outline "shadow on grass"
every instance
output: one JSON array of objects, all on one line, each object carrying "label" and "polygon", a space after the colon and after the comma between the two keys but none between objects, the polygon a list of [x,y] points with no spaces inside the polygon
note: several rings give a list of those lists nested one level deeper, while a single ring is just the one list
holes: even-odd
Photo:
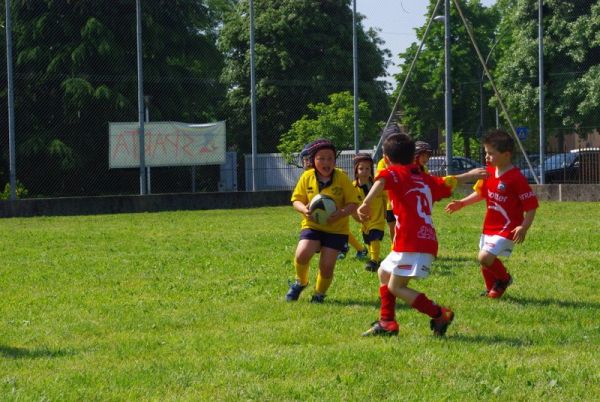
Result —
[{"label": "shadow on grass", "polygon": [[57,349],[59,350],[53,350],[46,348],[42,348],[30,349],[0,345],[0,355],[6,358],[21,359],[49,358],[54,358],[66,356],[72,354],[72,353],[65,350]]},{"label": "shadow on grass", "polygon": [[[378,297],[372,300],[356,299],[342,299],[338,298],[334,299],[326,299],[326,304],[333,304],[346,307],[354,306],[358,306],[371,307],[377,309],[380,307],[380,301]],[[410,309],[408,305],[400,301],[396,305],[396,310]]]},{"label": "shadow on grass", "polygon": [[596,309],[600,309],[600,303],[589,301],[580,301],[562,300],[547,298],[539,299],[527,297],[514,296],[507,294],[504,298],[505,300],[519,304],[525,305],[547,307],[551,306],[571,308],[582,308],[586,309],[591,308]]},{"label": "shadow on grass", "polygon": [[503,344],[508,346],[517,347],[529,346],[533,344],[531,341],[526,339],[510,338],[497,335],[490,336],[482,335],[475,335],[471,336],[467,335],[459,334],[446,337],[450,341],[456,341],[468,343],[482,344],[486,344],[490,345],[495,344]]}]

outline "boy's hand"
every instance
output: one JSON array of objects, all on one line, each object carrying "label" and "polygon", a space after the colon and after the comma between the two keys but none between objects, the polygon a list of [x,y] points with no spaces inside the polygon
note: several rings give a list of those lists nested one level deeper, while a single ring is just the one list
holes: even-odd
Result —
[{"label": "boy's hand", "polygon": [[457,211],[458,211],[464,207],[464,203],[460,200],[454,200],[451,202],[446,206],[444,210],[448,213],[451,214]]},{"label": "boy's hand", "polygon": [[522,226],[516,226],[511,232],[513,235],[513,242],[516,244],[522,243],[525,239],[527,232],[528,229]]},{"label": "boy's hand", "polygon": [[364,222],[370,219],[370,208],[368,204],[364,203],[358,207],[357,211],[356,211],[361,222]]}]

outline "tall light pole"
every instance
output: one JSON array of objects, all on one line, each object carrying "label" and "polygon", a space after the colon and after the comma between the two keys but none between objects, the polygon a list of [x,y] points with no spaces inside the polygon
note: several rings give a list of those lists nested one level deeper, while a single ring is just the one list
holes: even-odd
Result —
[{"label": "tall light pole", "polygon": [[545,184],[544,173],[544,158],[545,138],[544,115],[544,72],[543,41],[543,0],[539,0],[538,23],[538,35],[539,41],[538,45],[539,67],[539,143],[539,148],[540,184]]},{"label": "tall light pole", "polygon": [[138,97],[138,113],[139,127],[138,131],[139,141],[139,167],[140,189],[140,195],[144,195],[147,194],[147,184],[145,166],[145,154],[144,107],[143,82],[143,73],[142,40],[142,29],[141,0],[136,0],[136,28],[137,50]]},{"label": "tall light pole", "polygon": [[5,2],[5,20],[6,42],[7,81],[8,114],[9,136],[9,166],[10,200],[16,200],[16,161],[15,138],[14,88],[13,67],[12,38],[11,5],[11,1],[7,0]]},{"label": "tall light pole", "polygon": [[452,107],[451,84],[451,69],[450,46],[450,0],[445,0],[444,16],[438,16],[433,19],[437,21],[444,21],[444,52],[445,72],[444,76],[445,86],[445,137],[446,159],[446,174],[451,176],[452,170]]},{"label": "tall light pole", "polygon": [[358,89],[358,59],[357,40],[356,17],[356,0],[353,0],[352,26],[353,40],[353,90],[354,94],[353,98],[354,118],[354,144],[355,152],[358,153],[359,149],[359,123],[358,96],[359,98]]},{"label": "tall light pole", "polygon": [[252,185],[251,187],[253,192],[256,191],[256,164],[257,142],[257,133],[256,110],[256,93],[255,70],[255,48],[254,25],[254,4],[253,0],[250,0],[249,4],[250,12],[250,69],[251,115],[251,139],[252,157],[251,155],[252,175],[251,179]]}]

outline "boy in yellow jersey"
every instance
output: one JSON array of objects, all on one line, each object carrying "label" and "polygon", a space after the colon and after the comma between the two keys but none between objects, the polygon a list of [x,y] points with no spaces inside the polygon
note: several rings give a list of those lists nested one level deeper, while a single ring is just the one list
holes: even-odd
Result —
[{"label": "boy in yellow jersey", "polygon": [[[320,251],[319,268],[314,294],[311,298],[311,302],[322,303],[333,278],[333,274],[338,254],[344,247],[348,240],[349,226],[349,216],[354,213],[359,202],[357,193],[349,177],[340,169],[336,168],[336,148],[329,140],[321,139],[313,142],[308,149],[311,164],[313,168],[305,171],[299,179],[291,198],[294,209],[302,215],[300,238],[297,247],[294,260],[294,264],[296,276],[295,281],[291,284],[286,296],[286,301],[296,301],[308,284],[309,264],[316,251]],[[318,194],[327,195],[335,201],[337,209],[328,219],[325,224],[318,224],[311,215],[308,207],[311,200]]]},{"label": "boy in yellow jersey", "polygon": [[[386,224],[385,221],[385,213],[387,200],[384,191],[371,204],[371,219],[361,222],[361,229],[364,243],[368,246],[369,260],[366,264],[365,269],[371,272],[377,272],[380,262],[381,242],[383,238]],[[373,176],[374,162],[370,155],[363,153],[359,153],[354,158],[354,175],[355,179],[353,183],[359,194],[359,200],[362,201],[368,194],[373,184]],[[360,221],[358,215],[354,214],[355,219]]]}]

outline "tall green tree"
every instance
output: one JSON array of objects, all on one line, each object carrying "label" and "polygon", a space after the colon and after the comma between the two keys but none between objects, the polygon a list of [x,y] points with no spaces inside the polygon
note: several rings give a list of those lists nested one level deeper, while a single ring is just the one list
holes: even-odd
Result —
[{"label": "tall green tree", "polygon": [[[549,135],[556,135],[560,137],[565,133],[575,131],[584,134],[600,126],[598,111],[600,105],[600,3],[596,0],[584,0],[575,2],[563,0],[545,0],[543,9],[544,19],[543,23],[544,35],[545,124]],[[500,58],[497,71],[499,87],[511,114],[519,121],[531,127],[531,131],[536,133],[539,126],[538,111],[539,106],[538,65],[538,3],[524,0],[501,0],[497,6],[503,16],[498,30],[510,32],[500,49]]]},{"label": "tall green tree", "polygon": [[[292,124],[308,112],[308,104],[326,101],[329,94],[352,89],[353,72],[352,41],[352,13],[349,0],[255,0],[255,48],[256,60],[258,149],[262,152],[274,151],[281,135],[289,130]],[[250,151],[250,66],[249,43],[249,5],[247,0],[241,0],[236,9],[225,21],[219,44],[226,57],[226,66],[222,79],[229,87],[227,102],[230,119],[228,123],[229,141],[245,151]],[[358,38],[360,97],[368,103],[374,112],[374,120],[384,120],[389,112],[388,101],[383,82],[375,80],[385,75],[385,57],[387,53],[379,47],[382,43],[374,30],[366,31],[358,24]],[[351,130],[347,135],[352,136]]]},{"label": "tall green tree", "polygon": [[[440,134],[444,129],[444,24],[434,22],[425,40],[424,47],[419,57],[400,101],[400,108],[402,116],[402,123],[408,127],[415,137],[423,139],[437,145]],[[481,114],[480,87],[482,80],[482,68],[457,10],[452,5],[450,18],[451,44],[451,67],[453,130],[465,138],[462,144],[469,144],[469,138],[475,138],[490,122],[490,111],[488,107],[484,108],[483,117],[485,118],[483,128],[480,123]],[[461,2],[461,7],[473,30],[479,47],[485,56],[494,43],[498,14],[492,9],[482,6],[479,0],[473,0],[468,2]],[[408,69],[416,54],[419,45],[425,33],[425,25],[417,30],[418,43],[414,43],[403,53],[398,56],[403,60],[401,71],[395,78],[399,84],[403,83],[408,73]],[[431,0],[426,17],[428,19],[437,1]],[[466,145],[462,149],[455,151],[469,155],[470,147]],[[483,98],[488,98],[490,94],[486,89]],[[437,10],[443,13],[443,7]]]},{"label": "tall green tree", "polygon": [[[21,0],[12,2],[16,86],[15,90],[19,179],[36,193],[50,194],[59,191],[104,192],[111,183],[105,181],[108,156],[108,121],[137,121],[136,11],[134,1]],[[225,90],[218,80],[224,60],[216,47],[217,29],[229,2],[224,0],[201,1],[197,0],[156,0],[142,2],[142,25],[145,93],[150,96],[150,113],[153,120],[180,120],[190,122],[204,122],[219,118],[219,105],[223,102]],[[71,181],[64,180],[69,175]]]},{"label": "tall green tree", "polygon": [[[302,149],[304,145],[318,138],[326,138],[330,140],[340,149],[350,149],[354,147],[353,137],[347,133],[353,133],[354,121],[353,96],[349,91],[339,93],[331,94],[327,103],[309,104],[310,113],[293,123],[291,129],[282,135],[278,148],[289,163],[293,162],[295,155]],[[365,138],[374,138],[379,132],[380,126],[372,121],[372,113],[367,102],[360,100],[359,105],[359,142],[364,143]]]}]

